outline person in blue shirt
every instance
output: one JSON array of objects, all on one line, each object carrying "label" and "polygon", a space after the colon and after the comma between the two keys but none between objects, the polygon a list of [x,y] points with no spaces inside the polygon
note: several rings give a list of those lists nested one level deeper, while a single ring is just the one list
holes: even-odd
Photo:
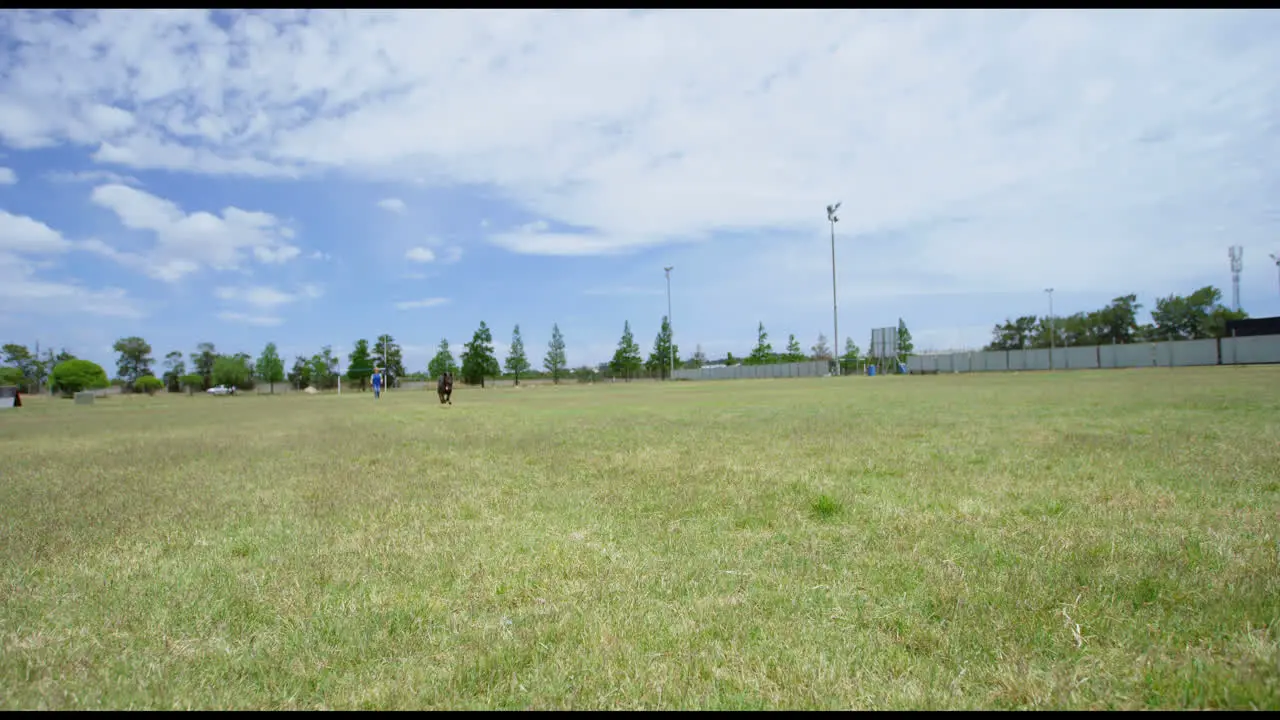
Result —
[{"label": "person in blue shirt", "polygon": [[372,385],[375,396],[375,399],[380,398],[380,391],[381,391],[383,379],[380,368],[375,368],[374,372],[371,378]]}]

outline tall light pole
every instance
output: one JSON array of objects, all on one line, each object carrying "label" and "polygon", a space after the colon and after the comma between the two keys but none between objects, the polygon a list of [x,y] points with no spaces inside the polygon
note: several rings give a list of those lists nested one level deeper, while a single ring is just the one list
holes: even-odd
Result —
[{"label": "tall light pole", "polygon": [[836,212],[840,207],[841,201],[826,207],[831,230],[832,281],[833,293],[833,328],[832,353],[835,361],[836,375],[841,376],[840,358],[838,352],[839,344],[838,321],[838,309],[836,289],[836,281],[835,238],[834,231],[835,223],[839,221]]},{"label": "tall light pole", "polygon": [[1276,254],[1270,254],[1269,256],[1274,262],[1277,268],[1277,273],[1278,287],[1280,287],[1280,257]]},{"label": "tall light pole", "polygon": [[666,277],[668,307],[669,345],[670,370],[669,379],[674,381],[674,335],[671,304],[671,292],[670,273],[674,266],[666,266],[664,270]]},{"label": "tall light pole", "polygon": [[1049,301],[1050,344],[1049,361],[1051,370],[1054,369],[1053,354],[1056,333],[1053,309],[1053,288],[1046,288],[1045,291],[1048,295]]}]

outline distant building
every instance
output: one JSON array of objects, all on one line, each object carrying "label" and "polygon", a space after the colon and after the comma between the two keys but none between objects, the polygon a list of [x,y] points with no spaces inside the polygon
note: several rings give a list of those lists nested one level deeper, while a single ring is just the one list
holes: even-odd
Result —
[{"label": "distant building", "polygon": [[1280,316],[1264,318],[1255,318],[1227,321],[1225,328],[1225,336],[1244,337],[1266,335],[1280,335]]}]

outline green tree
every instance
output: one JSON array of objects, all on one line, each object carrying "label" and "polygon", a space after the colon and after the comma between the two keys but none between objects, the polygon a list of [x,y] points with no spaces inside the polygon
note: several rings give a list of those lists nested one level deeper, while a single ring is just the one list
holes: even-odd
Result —
[{"label": "green tree", "polygon": [[557,384],[567,365],[567,360],[565,350],[565,342],[558,325],[553,323],[552,337],[548,345],[548,351],[543,361],[543,365],[547,372],[551,374],[554,384]]},{"label": "green tree", "polygon": [[117,340],[112,349],[120,355],[117,362],[118,375],[125,383],[126,387],[131,389],[139,377],[153,374],[150,367],[154,360],[151,356],[152,348],[142,337],[132,336]]},{"label": "green tree", "polygon": [[1034,315],[1020,316],[1015,320],[1006,319],[1005,323],[996,325],[992,332],[992,342],[984,349],[993,351],[1022,349],[1034,346],[1034,338],[1038,320]]},{"label": "green tree", "polygon": [[27,347],[19,344],[10,343],[4,345],[0,350],[3,354],[4,363],[17,371],[19,379],[15,379],[12,373],[8,376],[12,379],[7,381],[19,386],[21,391],[27,393],[35,392],[39,382],[41,370],[39,361]]},{"label": "green tree", "polygon": [[860,360],[860,350],[850,336],[846,338],[845,350],[840,359],[840,363],[846,372],[854,370],[857,366]]},{"label": "green tree", "polygon": [[355,342],[354,348],[348,357],[349,364],[346,375],[351,381],[359,383],[359,388],[362,392],[366,390],[366,383],[373,373],[374,369],[374,362],[370,355],[369,342],[365,339],[360,339]]},{"label": "green tree", "polygon": [[196,390],[204,390],[205,380],[204,376],[197,373],[183,375],[179,379],[179,383],[181,387],[186,389],[190,397]]},{"label": "green tree", "polygon": [[464,382],[471,385],[480,384],[484,389],[486,377],[495,377],[500,375],[500,368],[493,352],[491,331],[482,320],[471,341],[465,344],[462,356],[461,374]]},{"label": "green tree", "polygon": [[138,378],[134,383],[134,387],[137,392],[153,395],[158,391],[165,388],[165,383],[158,378],[149,375]]},{"label": "green tree", "polygon": [[16,367],[5,366],[0,368],[0,386],[18,386],[21,392],[27,392],[26,387],[27,380],[20,369]]},{"label": "green tree", "polygon": [[1125,344],[1134,342],[1140,326],[1137,320],[1137,313],[1142,307],[1134,293],[1115,298],[1105,307],[1091,314],[1094,327],[1093,332],[1098,343]]},{"label": "green tree", "polygon": [[624,331],[614,355],[609,364],[609,368],[615,378],[620,375],[628,382],[639,370],[642,366],[641,350],[635,341],[628,321],[624,321]]},{"label": "green tree", "polygon": [[58,364],[53,370],[50,377],[52,389],[67,396],[86,390],[99,389],[109,387],[110,383],[104,369],[99,365],[88,360],[72,359]]},{"label": "green tree", "polygon": [[762,322],[758,323],[758,339],[757,344],[748,357],[744,360],[744,364],[749,365],[763,365],[772,363],[775,359],[775,355]]},{"label": "green tree", "polygon": [[308,362],[310,369],[310,385],[318,390],[331,389],[338,383],[338,358],[333,355],[331,346],[326,345],[317,353],[312,356]]},{"label": "green tree", "polygon": [[1203,327],[1205,336],[1213,338],[1222,338],[1228,335],[1226,328],[1228,322],[1247,319],[1249,314],[1243,310],[1235,310],[1219,305],[1210,312]]},{"label": "green tree", "polygon": [[898,325],[897,337],[898,355],[904,361],[915,352],[911,334],[904,321],[900,317]]},{"label": "green tree", "polygon": [[834,357],[828,343],[824,334],[820,333],[815,344],[810,349],[810,359],[817,361],[830,360]]},{"label": "green tree", "polygon": [[294,389],[300,390],[304,389],[308,386],[310,378],[310,366],[306,358],[300,356],[296,356],[295,361],[287,376],[287,380]]},{"label": "green tree", "polygon": [[723,364],[727,367],[736,365],[740,363],[739,359],[734,357],[733,352],[727,352]]},{"label": "green tree", "polygon": [[806,357],[801,347],[794,334],[790,334],[785,352],[781,359],[783,362],[790,363],[803,362]]},{"label": "green tree", "polygon": [[1151,315],[1155,330],[1156,340],[1182,340],[1209,338],[1212,330],[1209,318],[1219,304],[1221,293],[1215,286],[1205,286],[1186,296],[1172,295],[1157,300]]},{"label": "green tree", "polygon": [[212,377],[214,385],[242,388],[247,385],[251,373],[243,358],[233,355],[219,355],[214,362]]},{"label": "green tree", "polygon": [[645,368],[652,373],[656,373],[660,378],[665,379],[669,376],[670,367],[679,354],[678,345],[672,345],[672,331],[668,317],[663,316],[659,331],[656,336],[651,352],[645,363]]},{"label": "green tree", "polygon": [[244,368],[244,377],[243,384],[236,387],[242,390],[252,390],[255,386],[255,363],[253,358],[249,353],[239,352],[233,356]]},{"label": "green tree", "polygon": [[510,349],[505,362],[505,369],[514,375],[514,385],[519,386],[520,374],[529,370],[531,366],[526,356],[518,323],[514,328]]},{"label": "green tree", "polygon": [[283,362],[278,353],[277,348],[274,342],[268,342],[257,361],[255,369],[257,376],[263,380],[268,382],[270,386],[270,392],[274,395],[274,383],[284,381],[284,367]]},{"label": "green tree", "polygon": [[449,372],[458,373],[458,368],[457,363],[451,351],[450,345],[447,338],[442,338],[435,355],[428,364],[428,375],[434,379],[439,379],[444,373]]},{"label": "green tree", "polygon": [[169,392],[178,392],[180,388],[180,378],[186,374],[186,372],[183,354],[179,351],[171,351],[165,357],[165,371],[163,374],[164,383]]},{"label": "green tree", "polygon": [[202,390],[213,386],[213,366],[218,356],[215,346],[212,342],[202,342],[197,345],[197,351],[191,354],[190,358],[195,374],[201,375],[204,379]]},{"label": "green tree", "polygon": [[391,335],[383,334],[378,337],[370,351],[379,366],[384,368],[384,386],[388,388],[392,387],[396,380],[406,375],[402,357],[402,350]]}]

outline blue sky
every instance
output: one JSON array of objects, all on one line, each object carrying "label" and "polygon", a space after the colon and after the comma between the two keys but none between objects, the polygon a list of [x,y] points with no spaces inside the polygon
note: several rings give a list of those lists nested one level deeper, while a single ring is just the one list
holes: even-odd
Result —
[{"label": "blue sky", "polygon": [[676,338],[686,356],[698,344],[711,356],[749,351],[761,320],[779,348],[793,332],[806,348],[831,329],[831,259],[825,205],[843,201],[836,233],[840,331],[865,348],[871,328],[906,320],[921,350],[978,347],[1005,316],[1047,311],[1046,286],[1060,315],[1095,307],[1133,291],[1149,309],[1157,297],[1215,283],[1230,301],[1229,244],[1244,245],[1243,306],[1255,316],[1280,314],[1276,267],[1266,255],[1280,252],[1280,17],[1272,11],[939,12],[785,11],[413,11],[0,13],[0,340],[67,347],[114,370],[113,340],[136,333],[151,342],[156,357],[208,340],[224,351],[257,353],[270,340],[291,358],[329,344],[345,356],[355,339],[390,332],[404,345],[407,367],[421,371],[442,336],[459,348],[484,319],[503,353],[516,322],[536,363],[558,321],[573,365],[607,360],[627,319],[647,352],[666,308],[664,266],[671,265]]}]

